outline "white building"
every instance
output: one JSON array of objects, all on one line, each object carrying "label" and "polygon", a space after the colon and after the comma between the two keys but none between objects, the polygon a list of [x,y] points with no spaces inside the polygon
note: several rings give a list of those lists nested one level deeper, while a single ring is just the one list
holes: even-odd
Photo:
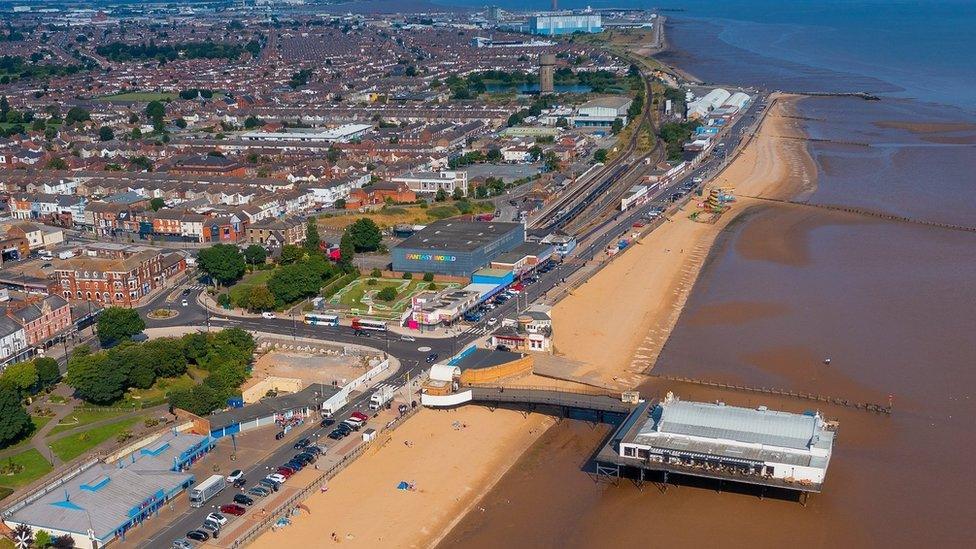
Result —
[{"label": "white building", "polygon": [[729,91],[721,88],[716,88],[702,97],[692,101],[687,104],[687,116],[691,118],[707,116],[709,112],[720,107],[728,101],[729,101],[732,95]]},{"label": "white building", "polygon": [[755,409],[729,406],[723,404],[682,401],[669,393],[665,399],[649,409],[648,417],[633,436],[623,438],[619,445],[619,456],[667,468],[686,470],[692,475],[698,469],[703,477],[733,471],[738,475],[817,488],[823,483],[831,455],[835,432],[818,413],[799,414],[769,410],[762,406]]},{"label": "white building", "polygon": [[611,126],[616,119],[620,118],[625,126],[627,122],[627,113],[632,103],[632,99],[625,96],[608,96],[597,98],[586,102],[579,107],[573,124],[578,127],[601,126]]},{"label": "white building", "polygon": [[449,194],[453,193],[455,188],[460,188],[466,196],[468,192],[468,179],[466,171],[441,171],[439,172],[423,172],[409,173],[390,179],[396,183],[404,183],[412,190],[417,193],[424,193],[433,194],[442,189]]},{"label": "white building", "polygon": [[241,138],[246,141],[270,141],[315,142],[327,143],[338,142],[345,143],[364,137],[372,129],[372,125],[366,124],[347,124],[327,130],[297,128],[284,132],[265,132],[257,131],[242,133]]},{"label": "white building", "polygon": [[26,332],[22,326],[13,320],[5,316],[0,316],[0,364],[4,365],[21,359],[26,357],[27,351],[29,350]]}]

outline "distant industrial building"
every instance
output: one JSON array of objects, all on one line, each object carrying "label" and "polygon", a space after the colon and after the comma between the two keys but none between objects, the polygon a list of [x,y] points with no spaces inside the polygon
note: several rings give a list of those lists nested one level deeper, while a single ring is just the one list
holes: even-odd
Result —
[{"label": "distant industrial building", "polygon": [[242,134],[241,139],[248,141],[271,141],[316,142],[328,143],[337,142],[349,142],[363,137],[372,129],[372,125],[366,124],[348,124],[326,130],[297,128],[284,132],[267,132],[255,131]]},{"label": "distant industrial building", "polygon": [[524,225],[517,223],[442,220],[432,223],[394,247],[392,251],[393,270],[402,272],[431,273],[470,277],[473,273],[504,253],[514,249],[525,241]]},{"label": "distant industrial building", "polygon": [[574,123],[576,127],[610,127],[616,119],[620,118],[625,126],[627,122],[627,113],[632,103],[632,99],[625,96],[606,96],[587,101],[578,108]]},{"label": "distant industrial building", "polygon": [[477,48],[518,48],[541,47],[546,47],[556,45],[553,41],[537,39],[525,40],[500,40],[489,37],[477,37],[472,38],[470,45]]},{"label": "distant industrial building", "polygon": [[597,461],[622,466],[788,489],[803,492],[819,492],[824,481],[832,452],[836,425],[824,420],[820,414],[812,412],[801,414],[770,410],[763,406],[754,409],[715,403],[682,401],[669,393],[666,398],[656,404],[642,403],[624,421],[598,456]]},{"label": "distant industrial building", "polygon": [[569,34],[577,32],[590,33],[597,33],[602,32],[602,20],[599,14],[548,13],[532,16],[529,21],[529,29],[532,34],[551,36]]}]

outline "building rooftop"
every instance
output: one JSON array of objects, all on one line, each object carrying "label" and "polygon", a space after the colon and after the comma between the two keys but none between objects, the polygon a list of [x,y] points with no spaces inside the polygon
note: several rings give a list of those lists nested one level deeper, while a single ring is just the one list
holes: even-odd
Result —
[{"label": "building rooftop", "polygon": [[242,423],[269,416],[276,413],[290,411],[309,406],[320,404],[338,392],[339,388],[319,383],[315,383],[296,393],[265,399],[241,408],[231,408],[226,411],[214,414],[208,417],[211,432]]},{"label": "building rooftop", "polygon": [[443,220],[432,223],[400,243],[394,248],[439,251],[455,251],[470,252],[494,242],[509,233],[522,227],[520,223],[463,221],[453,220]]}]

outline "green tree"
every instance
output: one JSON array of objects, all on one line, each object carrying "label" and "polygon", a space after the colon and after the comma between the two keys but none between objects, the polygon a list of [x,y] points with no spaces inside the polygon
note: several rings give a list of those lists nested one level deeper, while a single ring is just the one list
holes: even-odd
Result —
[{"label": "green tree", "polygon": [[58,364],[55,359],[48,357],[41,357],[34,360],[37,373],[39,386],[42,390],[56,384],[61,376]]},{"label": "green tree", "polygon": [[0,447],[5,447],[30,431],[32,423],[29,415],[21,403],[16,389],[4,383],[0,383]]},{"label": "green tree", "polygon": [[90,114],[86,109],[79,107],[71,107],[65,115],[64,122],[65,124],[70,126],[78,122],[83,122],[91,120]]},{"label": "green tree", "polygon": [[158,121],[162,121],[165,116],[165,105],[159,101],[152,101],[146,106],[145,113],[148,119],[154,122]]},{"label": "green tree", "polygon": [[443,188],[439,188],[436,193],[435,196],[435,201],[440,202],[442,202],[446,200],[448,196],[446,192]]},{"label": "green tree", "polygon": [[463,199],[465,195],[464,194],[463,190],[459,187],[455,187],[452,193],[452,199],[456,201]]},{"label": "green tree", "polygon": [[112,128],[108,126],[101,126],[98,131],[99,140],[104,142],[113,140],[115,136]]},{"label": "green tree", "polygon": [[341,198],[336,200],[333,206],[336,209],[345,209],[346,207],[346,200]]},{"label": "green tree", "polygon": [[267,283],[267,288],[274,296],[277,303],[286,304],[295,302],[303,298],[316,294],[321,286],[322,280],[303,263],[295,263],[290,265],[286,265],[277,270]]},{"label": "green tree", "polygon": [[276,301],[275,297],[269,290],[267,286],[262,285],[252,287],[248,297],[248,308],[252,311],[266,311],[274,308]]},{"label": "green tree", "polygon": [[356,253],[376,251],[379,247],[382,241],[382,234],[378,226],[372,219],[366,218],[361,218],[346,228],[345,234],[348,234],[351,238]]},{"label": "green tree", "polygon": [[382,275],[382,271],[378,268],[374,267],[371,271],[370,276],[374,278],[380,278]]},{"label": "green tree", "polygon": [[544,156],[544,167],[546,171],[551,172],[558,171],[560,168],[560,163],[558,158],[553,151],[547,151]]},{"label": "green tree", "polygon": [[246,262],[252,265],[263,264],[267,261],[267,250],[263,247],[256,244],[251,244],[243,251]]},{"label": "green tree", "polygon": [[245,258],[236,245],[218,243],[208,248],[201,250],[198,255],[198,263],[201,269],[210,276],[216,286],[229,284],[241,278],[245,271]]},{"label": "green tree", "polygon": [[4,369],[1,379],[6,384],[16,389],[20,395],[25,395],[30,393],[38,384],[39,378],[36,366],[33,361],[26,361],[13,364]]},{"label": "green tree", "polygon": [[292,264],[302,259],[305,255],[306,251],[302,248],[298,246],[290,244],[283,246],[281,252],[279,261],[283,265],[287,265]]},{"label": "green tree", "polygon": [[543,154],[542,148],[538,145],[534,145],[528,149],[529,156],[531,161],[535,162],[541,159]]},{"label": "green tree", "polygon": [[261,119],[257,117],[252,115],[247,117],[244,122],[244,129],[251,129],[265,125]]},{"label": "green tree", "polygon": [[622,118],[615,118],[611,126],[611,134],[615,135],[619,134],[622,130],[624,126]]},{"label": "green tree", "polygon": [[434,274],[430,272],[424,273],[423,280],[423,281],[428,282],[432,282],[434,279]]},{"label": "green tree", "polygon": [[315,218],[313,217],[308,220],[306,230],[305,248],[310,251],[318,251],[321,240]]},{"label": "green tree", "polygon": [[52,539],[51,534],[44,530],[40,530],[36,532],[34,542],[35,546],[42,549],[48,547],[52,543]]},{"label": "green tree", "polygon": [[352,235],[351,235],[348,230],[342,234],[340,241],[340,255],[339,264],[343,269],[347,269],[351,268],[353,259],[355,252],[355,246]]},{"label": "green tree", "polygon": [[118,307],[108,307],[99,315],[97,324],[99,340],[105,346],[127,339],[145,329],[145,323],[136,310]]},{"label": "green tree", "polygon": [[391,302],[396,299],[397,293],[394,287],[390,286],[386,286],[377,292],[376,297],[382,301]]},{"label": "green tree", "polygon": [[165,200],[160,197],[153,197],[150,202],[150,206],[153,211],[157,211],[165,206]]},{"label": "green tree", "polygon": [[596,162],[605,163],[607,159],[608,151],[602,148],[598,149],[594,152],[594,161]]},{"label": "green tree", "polygon": [[404,272],[402,275],[402,279],[406,280],[410,280],[413,278],[413,274],[410,272]]},{"label": "green tree", "polygon": [[501,161],[503,157],[501,151],[497,148],[491,148],[488,152],[486,158],[487,161],[492,163]]},{"label": "green tree", "polygon": [[79,397],[89,402],[97,404],[107,404],[117,401],[124,393],[128,372],[120,369],[110,364],[105,353],[75,355],[69,360],[66,381],[68,385],[74,388]]},{"label": "green tree", "polygon": [[181,339],[183,354],[187,360],[196,363],[207,353],[209,346],[209,335],[195,332],[184,335]]},{"label": "green tree", "polygon": [[176,377],[184,374],[188,366],[183,340],[174,338],[160,338],[145,342],[142,346],[155,370],[157,377]]},{"label": "green tree", "polygon": [[333,145],[327,150],[326,157],[330,163],[335,164],[339,159],[341,155],[341,151]]},{"label": "green tree", "polygon": [[73,537],[69,534],[63,534],[63,535],[55,537],[51,540],[51,545],[53,549],[75,549],[75,542]]}]

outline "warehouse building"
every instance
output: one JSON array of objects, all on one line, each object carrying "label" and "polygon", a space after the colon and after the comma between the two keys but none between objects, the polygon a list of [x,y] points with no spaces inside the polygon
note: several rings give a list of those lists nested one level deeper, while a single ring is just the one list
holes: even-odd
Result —
[{"label": "warehouse building", "polygon": [[536,15],[530,18],[529,29],[532,34],[549,36],[571,34],[578,32],[589,33],[602,33],[602,19],[600,14],[590,14],[550,13]]},{"label": "warehouse building", "polygon": [[191,464],[213,447],[215,441],[211,437],[179,433],[174,431],[113,462],[93,462],[67,477],[56,480],[3,512],[3,521],[10,528],[25,524],[35,531],[43,530],[55,537],[68,534],[74,539],[75,547],[90,549],[100,547],[117,539],[124,540],[127,532],[156,515],[165,504],[194,483],[194,475],[186,471]]},{"label": "warehouse building", "polygon": [[516,248],[525,241],[524,225],[517,223],[442,220],[432,223],[397,245],[392,250],[393,270],[401,272],[430,273],[468,277],[502,254]]},{"label": "warehouse building", "polygon": [[593,99],[583,104],[578,108],[574,123],[575,127],[610,127],[616,119],[620,118],[623,124],[627,124],[627,114],[633,100],[625,96],[607,96]]}]

